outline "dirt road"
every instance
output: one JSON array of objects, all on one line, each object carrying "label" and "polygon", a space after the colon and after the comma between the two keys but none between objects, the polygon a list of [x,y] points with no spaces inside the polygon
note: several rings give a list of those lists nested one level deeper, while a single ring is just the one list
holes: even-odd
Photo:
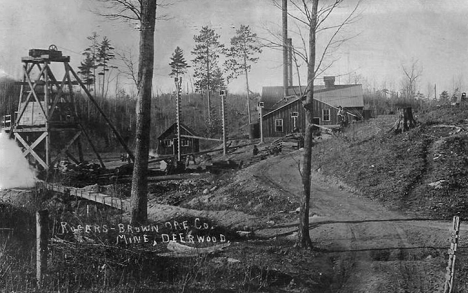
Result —
[{"label": "dirt road", "polygon": [[[411,215],[388,210],[379,203],[360,196],[339,183],[321,178],[319,172],[313,176],[310,220],[311,224],[311,236],[315,247],[332,253],[335,258],[335,279],[333,292],[442,292],[446,265],[445,256],[449,243],[451,223],[417,219]],[[259,163],[251,172],[257,176],[268,185],[274,186],[287,196],[300,196],[302,187],[298,167],[302,152],[296,152]],[[260,231],[264,236],[271,232],[278,233],[294,231],[293,224]],[[466,233],[467,227],[463,224],[461,233]],[[467,242],[462,239],[460,245],[466,247]]]}]

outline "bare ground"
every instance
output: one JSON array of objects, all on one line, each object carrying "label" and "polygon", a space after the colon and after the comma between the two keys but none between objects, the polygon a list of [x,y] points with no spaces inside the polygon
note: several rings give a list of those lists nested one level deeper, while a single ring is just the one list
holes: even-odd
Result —
[{"label": "bare ground", "polygon": [[[451,222],[420,219],[410,213],[405,214],[387,209],[377,202],[364,197],[338,180],[323,177],[318,171],[313,174],[310,220],[311,224],[311,236],[316,249],[332,256],[334,264],[334,281],[330,288],[332,292],[442,292],[446,265],[445,252],[449,245]],[[231,184],[240,184],[244,190],[263,189],[274,199],[282,197],[294,202],[299,202],[302,190],[298,164],[302,157],[301,150],[265,160],[238,172]],[[295,238],[297,221],[286,218],[266,228],[264,224],[272,215],[245,219],[242,225],[254,227],[256,236],[269,238],[284,236],[291,240]],[[209,196],[212,203],[227,197],[224,189]],[[224,216],[223,211],[209,215],[223,222]],[[462,233],[467,230],[467,225],[462,225]],[[462,241],[461,246],[466,245],[466,240]],[[280,214],[279,211],[271,212]]]},{"label": "bare ground", "polygon": [[[157,197],[150,197],[148,213],[151,221],[157,222],[172,218],[187,216],[208,218],[220,225],[231,229],[252,231],[259,241],[234,243],[224,255],[240,259],[244,262],[259,263],[305,280],[309,274],[312,283],[303,282],[303,288],[323,288],[323,291],[308,291],[313,292],[442,292],[445,278],[446,252],[449,244],[451,222],[420,218],[420,213],[396,211],[382,205],[380,201],[370,199],[358,193],[359,186],[353,188],[334,178],[324,176],[320,169],[313,172],[310,220],[310,229],[314,250],[310,255],[284,248],[293,246],[297,229],[297,215],[295,211],[301,199],[302,189],[299,168],[303,153],[299,150],[272,157],[225,176],[206,179],[211,190],[206,194],[198,192],[182,200],[180,206],[159,203]],[[250,156],[248,148],[231,155],[231,159],[245,159]],[[467,247],[467,240],[461,237],[460,247]],[[468,227],[463,224],[461,234],[467,233]],[[288,292],[296,292],[286,282]],[[289,277],[287,282],[294,283],[295,278]],[[1,196],[8,197],[8,193]]]}]

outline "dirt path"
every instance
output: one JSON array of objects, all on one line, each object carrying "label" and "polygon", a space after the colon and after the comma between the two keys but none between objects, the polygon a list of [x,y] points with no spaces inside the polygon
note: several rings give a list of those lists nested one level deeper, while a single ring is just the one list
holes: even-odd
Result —
[{"label": "dirt path", "polygon": [[[311,235],[314,245],[318,248],[326,250],[336,255],[336,282],[332,292],[441,292],[443,288],[445,261],[444,254],[449,245],[450,229],[452,223],[411,219],[411,216],[388,210],[380,204],[353,193],[337,182],[325,181],[316,173],[313,178],[310,220],[311,224]],[[263,172],[250,171],[267,184],[275,186],[287,196],[300,196],[302,190],[298,165],[302,153],[296,152],[259,163],[255,169]],[[291,232],[296,229],[294,223],[290,225],[257,231],[258,235],[266,236]],[[467,226],[462,226],[462,232],[467,230]]]}]

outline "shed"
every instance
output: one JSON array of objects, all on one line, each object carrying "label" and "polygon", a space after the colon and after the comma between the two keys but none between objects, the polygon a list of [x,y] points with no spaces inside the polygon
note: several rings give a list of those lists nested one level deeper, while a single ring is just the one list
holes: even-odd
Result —
[{"label": "shed", "polygon": [[[158,137],[158,155],[176,155],[178,150],[177,149],[178,142],[177,141],[177,125],[178,124],[174,123],[165,131]],[[180,127],[181,129],[181,154],[186,154],[199,152],[199,141],[198,136],[195,132],[185,125],[181,123]]]}]

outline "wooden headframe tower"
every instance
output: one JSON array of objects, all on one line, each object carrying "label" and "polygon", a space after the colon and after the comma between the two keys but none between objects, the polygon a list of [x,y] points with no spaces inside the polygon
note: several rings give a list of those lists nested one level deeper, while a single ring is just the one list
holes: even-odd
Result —
[{"label": "wooden headframe tower", "polygon": [[[99,107],[95,100],[69,64],[70,56],[62,56],[62,52],[57,50],[55,46],[51,45],[48,50],[38,49],[31,49],[28,56],[22,58],[23,68],[23,77],[20,83],[21,87],[17,114],[11,127],[10,132],[20,144],[23,149],[23,155],[34,165],[47,170],[60,160],[67,158],[78,164],[84,161],[81,140],[83,135],[86,139],[104,168],[102,160],[87,132],[80,121],[79,113],[73,92],[73,86],[78,85],[83,89],[92,103],[96,106],[123,146],[133,160],[133,155],[109,120]],[[62,67],[63,76],[60,81],[53,72],[51,67],[58,67]]]}]

